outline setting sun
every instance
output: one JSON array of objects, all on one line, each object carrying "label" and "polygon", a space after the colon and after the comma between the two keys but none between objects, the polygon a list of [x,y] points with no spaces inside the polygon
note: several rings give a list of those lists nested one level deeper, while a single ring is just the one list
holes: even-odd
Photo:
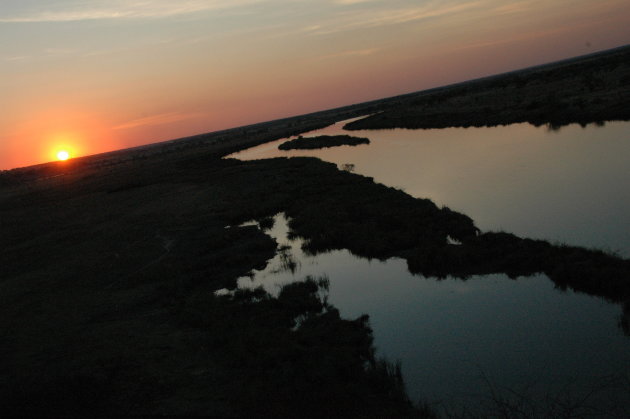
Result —
[{"label": "setting sun", "polygon": [[69,152],[65,150],[60,150],[62,151],[58,151],[56,155],[58,160],[63,161],[68,160],[70,156]]}]

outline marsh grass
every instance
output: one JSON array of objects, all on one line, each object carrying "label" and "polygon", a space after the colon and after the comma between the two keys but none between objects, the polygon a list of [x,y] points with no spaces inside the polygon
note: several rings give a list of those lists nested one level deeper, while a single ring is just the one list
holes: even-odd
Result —
[{"label": "marsh grass", "polygon": [[476,394],[469,397],[458,406],[436,405],[432,406],[442,417],[457,419],[497,418],[520,419],[591,418],[626,418],[630,413],[627,403],[630,392],[630,382],[627,376],[622,374],[594,378],[587,382],[579,382],[575,379],[569,380],[560,388],[552,391],[545,389],[545,383],[533,383],[518,389],[497,385],[481,371],[481,376],[485,390],[485,396]]},{"label": "marsh grass", "polygon": [[274,226],[275,222],[273,217],[265,217],[261,219],[260,219],[258,223],[261,230],[266,231],[271,230]]},{"label": "marsh grass", "polygon": [[294,274],[299,270],[300,266],[300,261],[296,260],[291,251],[291,246],[280,246],[277,253],[280,259],[280,266],[272,273],[290,272]]},{"label": "marsh grass", "polygon": [[295,139],[287,141],[279,145],[278,149],[283,150],[306,149],[316,149],[336,147],[344,145],[351,146],[355,146],[363,144],[369,144],[370,142],[368,138],[356,137],[345,135],[337,135],[333,136],[321,135],[323,136],[311,137],[304,137],[300,136]]},{"label": "marsh grass", "polygon": [[450,86],[422,94],[411,95],[401,99],[397,107],[347,124],[344,128],[350,130],[398,128],[424,129],[435,128],[496,126],[527,122],[537,126],[545,126],[553,132],[568,124],[577,123],[584,127],[589,124],[603,125],[606,120],[630,120],[627,80],[630,76],[630,47],[626,46],[592,56],[588,56]]},{"label": "marsh grass", "polygon": [[[231,227],[255,219],[264,227],[269,216],[285,211],[293,235],[305,239],[305,252],[317,253],[344,248],[361,257],[384,259],[396,256],[406,259],[411,271],[437,277],[449,275],[464,279],[473,274],[503,272],[514,277],[544,271],[556,284],[625,304],[620,326],[627,329],[630,262],[603,252],[525,239],[505,233],[480,233],[469,217],[396,190],[314,159],[301,158],[246,162],[220,158],[247,147],[322,127],[361,114],[385,111],[376,115],[392,119],[388,111],[414,98],[420,109],[428,97],[443,116],[431,117],[434,124],[453,124],[453,102],[462,93],[450,88],[240,128],[142,148],[76,159],[65,164],[49,164],[0,172],[0,229],[2,233],[0,315],[2,354],[0,365],[0,415],[67,416],[175,415],[249,417],[259,411],[276,417],[400,417],[421,415],[406,399],[396,371],[375,362],[367,316],[347,321],[319,295],[323,285],[313,280],[285,288],[276,298],[261,290],[238,291],[234,296],[215,296],[214,290],[236,288],[236,279],[264,266],[276,253],[277,243],[255,226]],[[492,119],[493,104],[480,107],[495,88],[469,83],[465,95],[479,98],[473,108],[459,107],[457,123],[490,124],[520,119],[506,114]],[[593,105],[588,116],[595,121],[623,117],[630,106],[612,108],[605,94],[588,93],[582,107]],[[556,123],[553,108],[532,107],[536,123]],[[556,80],[567,74],[561,72],[542,76],[540,83]],[[515,78],[513,84],[524,88],[534,84],[526,78]],[[448,236],[462,245],[447,245]],[[622,102],[630,95],[611,95]],[[617,63],[623,72],[628,60]]]},{"label": "marsh grass", "polygon": [[331,417],[424,417],[407,399],[399,366],[374,357],[372,332],[366,315],[353,320],[343,320],[337,310],[327,302],[328,279],[308,277],[303,280],[284,285],[275,298],[261,288],[236,290],[232,295],[218,296],[210,295],[192,300],[183,313],[181,320],[196,327],[208,328],[217,332],[208,336],[204,344],[210,351],[222,354],[235,383],[247,382],[247,386],[233,391],[234,403],[239,406],[238,414],[247,417]]}]

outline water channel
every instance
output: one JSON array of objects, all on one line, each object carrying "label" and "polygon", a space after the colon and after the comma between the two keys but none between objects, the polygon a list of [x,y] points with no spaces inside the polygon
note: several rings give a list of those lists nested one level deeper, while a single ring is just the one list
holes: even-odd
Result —
[{"label": "water channel", "polygon": [[[347,319],[369,313],[378,353],[392,360],[400,360],[410,396],[451,408],[490,399],[492,394],[520,395],[529,400],[575,400],[597,389],[587,402],[598,405],[630,402],[630,387],[618,386],[617,378],[630,377],[630,337],[624,336],[617,323],[622,308],[596,297],[556,289],[544,275],[511,280],[504,275],[477,276],[465,281],[449,278],[440,281],[409,274],[404,260],[370,261],[358,258],[343,250],[312,256],[302,253],[300,240],[289,241],[285,217],[280,213],[270,234],[285,248],[263,270],[254,272],[253,278],[240,278],[239,286],[262,285],[273,292],[278,285],[310,276],[327,275],[331,281],[329,299]],[[602,127],[567,126],[557,132],[524,124],[493,128],[361,131],[350,134],[371,139],[369,145],[289,152],[276,149],[282,140],[259,146],[230,156],[245,160],[283,156],[313,156],[341,165],[354,164],[354,172],[375,178],[377,182],[403,189],[415,197],[425,197],[471,216],[481,230],[504,230],[523,236],[609,250],[630,257],[630,134],[630,123],[614,122]],[[303,136],[347,134],[339,123]],[[287,260],[295,260],[294,270],[287,266]]]}]

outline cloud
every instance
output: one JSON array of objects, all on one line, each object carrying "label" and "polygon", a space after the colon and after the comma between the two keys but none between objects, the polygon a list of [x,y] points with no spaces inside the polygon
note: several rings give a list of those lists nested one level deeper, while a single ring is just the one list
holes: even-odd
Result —
[{"label": "cloud", "polygon": [[172,1],[164,0],[142,1],[106,0],[93,0],[89,2],[79,2],[72,0],[50,2],[47,7],[37,4],[33,7],[28,7],[31,2],[22,2],[15,0],[2,0],[10,3],[3,7],[4,12],[0,12],[0,23],[32,23],[55,22],[68,22],[89,20],[161,18],[206,11],[230,9],[258,3],[264,0],[186,0]]},{"label": "cloud", "polygon": [[61,48],[45,48],[45,53],[49,55],[64,55],[73,54],[77,52],[75,49]]},{"label": "cloud", "polygon": [[[314,25],[311,30],[304,28],[305,31],[315,35],[326,35],[351,30],[362,29],[401,24],[435,18],[439,18],[460,13],[482,8],[488,5],[489,0],[434,2],[429,2],[422,6],[417,6],[397,8],[375,8],[338,14],[335,19],[330,20],[326,24]],[[358,0],[339,0],[352,2]]]},{"label": "cloud", "polygon": [[372,2],[376,1],[378,0],[334,0],[332,1],[336,4],[345,5],[352,5],[356,4]]},{"label": "cloud", "polygon": [[355,56],[368,56],[378,52],[381,48],[369,48],[367,49],[348,50],[340,52],[319,57],[319,59],[326,59],[342,57]]},{"label": "cloud", "polygon": [[114,127],[111,129],[117,130],[121,130],[134,128],[144,126],[152,126],[172,123],[194,118],[201,115],[198,113],[191,113],[169,112],[136,119],[124,123]]},{"label": "cloud", "polygon": [[5,61],[10,62],[14,62],[26,60],[30,58],[30,56],[25,55],[21,55],[19,56],[8,56],[2,57],[2,60]]},{"label": "cloud", "polygon": [[506,44],[514,44],[533,40],[546,38],[550,39],[564,33],[569,33],[578,29],[591,27],[599,24],[601,22],[589,21],[577,24],[558,26],[546,30],[530,31],[505,37],[501,39],[468,43],[456,48],[451,49],[452,52],[473,49],[493,47]]}]

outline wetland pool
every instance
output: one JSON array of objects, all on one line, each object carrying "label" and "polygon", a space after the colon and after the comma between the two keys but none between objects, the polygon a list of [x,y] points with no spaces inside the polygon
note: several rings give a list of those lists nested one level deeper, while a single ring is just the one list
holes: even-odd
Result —
[{"label": "wetland pool", "polygon": [[[484,402],[496,405],[491,399],[498,397],[527,400],[543,411],[551,405],[579,399],[593,393],[585,402],[608,409],[630,406],[630,384],[617,380],[630,377],[630,340],[618,326],[621,307],[597,297],[557,289],[543,274],[511,280],[505,275],[474,276],[465,281],[452,278],[441,280],[409,274],[405,261],[396,258],[385,261],[361,259],[343,249],[313,256],[301,251],[301,241],[287,239],[288,226],[280,213],[270,234],[285,248],[261,271],[254,271],[252,277],[239,278],[239,286],[262,286],[274,293],[279,285],[313,275],[330,277],[329,301],[348,319],[369,313],[378,355],[399,361],[411,400],[423,400],[448,410],[474,406],[485,412]],[[524,236],[612,250],[627,258],[630,254],[630,163],[630,123],[612,123],[602,127],[568,126],[556,132],[523,124],[495,128],[359,131],[351,134],[370,139],[371,145],[302,151],[280,151],[276,147],[287,139],[266,144],[229,156],[245,160],[283,156],[313,156],[341,165],[354,164],[354,171],[387,185],[401,188],[413,196],[427,198],[470,216],[481,230],[503,230]],[[344,134],[342,122],[303,136]],[[288,267],[287,260],[296,263],[293,270]]]},{"label": "wetland pool", "polygon": [[524,124],[487,128],[457,128],[422,130],[393,129],[383,130],[343,131],[346,120],[323,129],[302,134],[306,136],[349,134],[370,139],[370,145],[346,146],[317,150],[301,150],[281,151],[276,147],[287,139],[267,143],[229,156],[243,160],[279,157],[311,156],[340,165],[353,164],[355,173],[371,177],[378,183],[402,189],[414,197],[429,198],[439,206],[447,206],[472,218],[482,231],[502,230],[526,237],[614,251],[625,257],[630,256],[630,122],[608,122],[604,127],[571,125],[555,131]]}]

